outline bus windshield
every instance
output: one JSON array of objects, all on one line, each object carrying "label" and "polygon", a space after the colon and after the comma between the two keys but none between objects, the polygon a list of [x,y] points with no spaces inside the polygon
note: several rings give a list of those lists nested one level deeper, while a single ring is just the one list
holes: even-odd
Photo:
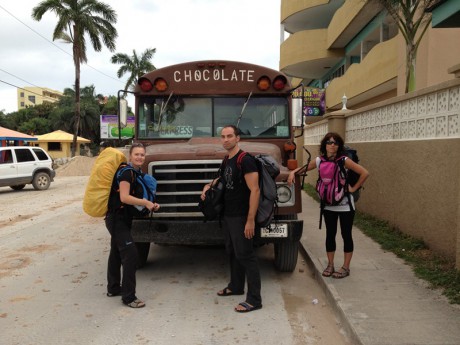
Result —
[{"label": "bus windshield", "polygon": [[[172,94],[162,98],[144,97],[139,98],[138,121],[138,139],[145,139],[157,138],[166,139],[177,139],[197,137],[219,137],[222,127],[229,124],[236,124],[247,98],[243,97],[183,97]],[[253,97],[248,100],[239,124],[243,138],[289,138],[289,130],[288,99],[284,97]]]}]

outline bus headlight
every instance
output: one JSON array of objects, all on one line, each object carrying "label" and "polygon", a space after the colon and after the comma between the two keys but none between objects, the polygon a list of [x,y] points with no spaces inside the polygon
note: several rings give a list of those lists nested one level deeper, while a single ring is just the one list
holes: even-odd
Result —
[{"label": "bus headlight", "polygon": [[277,190],[278,200],[279,203],[284,203],[288,202],[291,198],[292,194],[291,190],[288,186],[284,185],[280,185],[282,186],[278,186]]}]

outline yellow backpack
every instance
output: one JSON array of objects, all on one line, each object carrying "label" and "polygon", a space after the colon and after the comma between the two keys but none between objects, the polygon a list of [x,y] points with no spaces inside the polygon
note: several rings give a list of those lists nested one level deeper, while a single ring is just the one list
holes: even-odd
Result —
[{"label": "yellow backpack", "polygon": [[108,208],[108,201],[114,176],[120,164],[127,161],[126,156],[120,151],[109,146],[108,148],[104,149],[97,158],[92,169],[86,188],[83,200],[83,208],[84,212],[93,217],[102,217],[106,215]]}]

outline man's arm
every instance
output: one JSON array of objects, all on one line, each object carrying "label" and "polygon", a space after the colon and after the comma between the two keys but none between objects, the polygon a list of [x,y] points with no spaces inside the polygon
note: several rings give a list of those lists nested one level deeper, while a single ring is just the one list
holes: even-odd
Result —
[{"label": "man's arm", "polygon": [[260,193],[259,184],[259,176],[258,172],[252,172],[244,175],[245,180],[248,187],[250,191],[249,210],[244,232],[246,238],[250,239],[254,237],[255,231],[255,218],[257,213],[259,202]]}]

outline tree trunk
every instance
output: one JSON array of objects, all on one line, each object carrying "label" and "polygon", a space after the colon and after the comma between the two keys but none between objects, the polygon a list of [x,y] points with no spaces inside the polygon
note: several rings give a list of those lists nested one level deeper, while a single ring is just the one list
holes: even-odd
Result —
[{"label": "tree trunk", "polygon": [[405,93],[415,91],[416,85],[416,79],[415,75],[416,71],[415,69],[416,65],[416,49],[415,45],[411,42],[406,45],[406,78]]},{"label": "tree trunk", "polygon": [[[75,68],[75,111],[74,128],[73,145],[72,143],[71,157],[75,157],[76,152],[77,148],[77,138],[79,130],[80,124],[80,50],[78,46],[78,41],[74,42],[73,53],[74,62]],[[74,30],[75,36],[76,34],[76,30]]]}]

